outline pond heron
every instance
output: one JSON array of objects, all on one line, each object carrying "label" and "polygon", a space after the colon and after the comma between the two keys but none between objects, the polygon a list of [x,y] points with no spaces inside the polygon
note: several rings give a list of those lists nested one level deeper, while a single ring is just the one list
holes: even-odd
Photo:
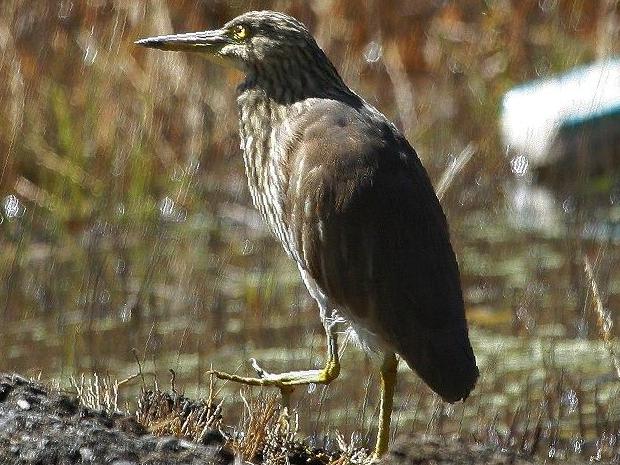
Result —
[{"label": "pond heron", "polygon": [[445,401],[452,402],[467,398],[479,374],[469,339],[457,262],[450,242],[447,222],[428,176],[412,146],[385,116],[348,88],[338,72],[303,24],[282,12],[253,11],[238,16],[219,29],[202,32],[157,36],[136,41],[140,45],[161,50],[197,52],[215,62],[241,70],[246,77],[238,89],[239,127],[247,180],[253,203],[288,255],[295,261],[309,293],[317,301],[327,338],[327,358],[324,368],[275,374],[266,371],[253,361],[257,377],[245,377],[214,371],[218,378],[254,385],[279,387],[286,394],[293,386],[314,383],[330,384],[340,373],[336,326],[344,319],[372,358],[380,360],[381,386],[380,415],[374,455],[380,456],[387,451],[398,355]]}]

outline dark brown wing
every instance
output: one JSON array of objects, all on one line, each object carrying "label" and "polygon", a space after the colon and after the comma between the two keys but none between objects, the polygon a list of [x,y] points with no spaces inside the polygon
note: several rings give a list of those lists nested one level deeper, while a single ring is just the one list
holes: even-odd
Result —
[{"label": "dark brown wing", "polygon": [[364,106],[356,108],[334,101],[322,101],[298,120],[295,127],[296,135],[289,148],[294,155],[289,162],[292,175],[288,189],[286,209],[302,264],[334,303],[347,309],[354,319],[392,346],[429,385],[446,400],[455,401],[466,397],[474,386],[478,373],[468,336],[457,264],[449,239],[448,227],[442,210],[426,173],[414,151],[403,137],[379,114]]}]

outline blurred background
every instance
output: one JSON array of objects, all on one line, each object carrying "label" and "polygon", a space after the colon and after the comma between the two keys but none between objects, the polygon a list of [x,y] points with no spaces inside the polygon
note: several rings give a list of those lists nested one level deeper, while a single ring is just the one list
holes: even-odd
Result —
[{"label": "blurred background", "polygon": [[[620,88],[620,14],[617,0],[447,0],[185,1],[58,0],[42,2],[3,0],[0,4],[0,244],[0,370],[52,378],[67,386],[71,376],[96,373],[122,379],[138,371],[136,359],[165,386],[172,368],[188,396],[207,395],[209,367],[250,374],[248,358],[255,357],[273,371],[321,366],[325,342],[316,307],[301,283],[296,269],[264,227],[247,191],[237,131],[235,88],[243,77],[191,55],[153,52],[132,45],[143,36],[210,29],[249,9],[277,9],[303,20],[351,87],[395,122],[414,146],[436,185],[447,170],[455,175],[442,199],[460,266],[473,343],[482,377],[466,404],[444,405],[403,365],[395,407],[395,432],[454,432],[558,459],[572,454],[617,455],[620,406],[615,336],[620,304]],[[369,360],[351,344],[345,348],[342,377],[331,385],[298,389],[292,399],[300,417],[300,433],[316,445],[330,442],[336,429],[348,437],[369,442],[377,410],[378,377]],[[220,385],[226,417],[233,422],[242,412],[240,386]],[[127,399],[140,390],[140,382],[122,388]]]}]

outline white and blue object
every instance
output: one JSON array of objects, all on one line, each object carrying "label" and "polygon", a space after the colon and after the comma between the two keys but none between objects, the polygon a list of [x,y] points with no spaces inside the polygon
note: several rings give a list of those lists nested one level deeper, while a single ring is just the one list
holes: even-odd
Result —
[{"label": "white and blue object", "polygon": [[509,90],[503,97],[500,119],[501,134],[510,156],[525,161],[531,168],[541,168],[563,161],[576,161],[581,164],[585,160],[591,165],[598,165],[598,170],[612,168],[619,164],[620,148],[620,58],[614,58],[577,68],[557,76],[528,82]]}]

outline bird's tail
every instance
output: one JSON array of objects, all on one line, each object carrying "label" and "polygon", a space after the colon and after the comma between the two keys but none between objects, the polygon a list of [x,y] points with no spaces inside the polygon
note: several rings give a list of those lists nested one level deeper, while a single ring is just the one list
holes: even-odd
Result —
[{"label": "bird's tail", "polygon": [[401,343],[397,350],[410,367],[438,394],[447,402],[453,402],[466,399],[476,383],[479,373],[468,335],[467,326],[443,330],[428,330],[422,334],[410,335],[406,338],[399,338]]}]

